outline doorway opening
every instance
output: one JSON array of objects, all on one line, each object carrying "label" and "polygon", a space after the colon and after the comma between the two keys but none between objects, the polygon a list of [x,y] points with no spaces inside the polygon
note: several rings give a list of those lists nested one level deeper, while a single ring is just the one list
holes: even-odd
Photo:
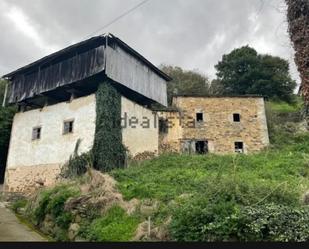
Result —
[{"label": "doorway opening", "polygon": [[195,144],[195,148],[196,154],[207,154],[208,152],[208,141],[196,141]]}]

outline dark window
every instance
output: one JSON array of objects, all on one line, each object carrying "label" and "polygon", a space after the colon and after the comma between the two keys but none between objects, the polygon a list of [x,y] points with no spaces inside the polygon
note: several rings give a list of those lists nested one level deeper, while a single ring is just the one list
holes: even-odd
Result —
[{"label": "dark window", "polygon": [[240,122],[240,114],[236,113],[235,114],[234,112],[233,117],[234,122]]},{"label": "dark window", "polygon": [[195,146],[195,150],[197,154],[204,154],[208,153],[208,142],[206,141],[196,141]]},{"label": "dark window", "polygon": [[238,153],[244,153],[244,146],[243,142],[235,142],[235,152]]},{"label": "dark window", "polygon": [[162,134],[167,134],[168,132],[168,120],[166,119],[161,119],[163,118],[159,119],[159,133]]},{"label": "dark window", "polygon": [[204,113],[196,113],[196,121],[199,122],[203,122],[204,121],[203,114]]},{"label": "dark window", "polygon": [[72,121],[65,121],[64,124],[63,134],[66,134],[73,133],[74,121],[70,120]]},{"label": "dark window", "polygon": [[39,140],[41,137],[41,127],[35,127],[34,129],[33,127],[32,134],[32,140]]}]

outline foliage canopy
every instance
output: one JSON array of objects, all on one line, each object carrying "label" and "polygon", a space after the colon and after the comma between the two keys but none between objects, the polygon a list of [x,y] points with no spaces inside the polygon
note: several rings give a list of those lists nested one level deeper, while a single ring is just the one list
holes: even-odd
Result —
[{"label": "foliage canopy", "polygon": [[218,83],[222,85],[221,89],[223,94],[235,95],[256,94],[267,96],[274,99],[279,99],[285,101],[292,101],[293,90],[296,88],[296,82],[292,80],[289,71],[289,62],[281,58],[268,55],[264,55],[258,54],[256,50],[248,46],[245,46],[234,50],[228,54],[223,55],[222,59],[215,67],[217,70]]},{"label": "foliage canopy", "polygon": [[167,74],[172,77],[173,80],[167,84],[168,103],[171,104],[173,95],[181,94],[194,95],[205,95],[209,94],[209,79],[204,75],[197,71],[186,71],[179,67],[170,66],[166,65],[161,65],[161,70]]}]

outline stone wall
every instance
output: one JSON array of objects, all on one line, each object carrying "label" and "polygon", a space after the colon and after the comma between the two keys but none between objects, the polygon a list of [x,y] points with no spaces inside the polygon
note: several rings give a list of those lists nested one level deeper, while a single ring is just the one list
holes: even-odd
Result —
[{"label": "stone wall", "polygon": [[183,129],[181,128],[181,124],[179,119],[180,115],[180,113],[176,111],[167,111],[165,112],[161,111],[163,112],[158,112],[158,117],[166,122],[167,122],[167,132],[165,133],[159,133],[159,152],[160,154],[165,153],[179,153],[180,151],[180,143],[182,136]]},{"label": "stone wall", "polygon": [[30,193],[40,187],[52,186],[57,181],[57,177],[59,174],[61,169],[59,164],[52,164],[48,165],[24,166],[13,168],[8,168],[6,172],[5,185],[5,191],[13,192]]},{"label": "stone wall", "polygon": [[[172,150],[182,152],[184,147],[189,143],[189,147],[193,147],[196,141],[208,141],[208,152],[220,154],[235,153],[235,142],[243,142],[244,146],[244,153],[251,153],[259,151],[267,146],[269,142],[264,102],[264,98],[251,97],[177,97],[173,99],[173,105],[180,110],[172,113],[173,117],[170,121],[170,126],[168,134],[161,138],[160,147],[164,146],[173,148]],[[203,113],[203,117],[204,121],[200,123],[196,123],[196,113]],[[233,114],[240,114],[240,122],[234,122],[233,118]],[[181,124],[179,125],[179,119]]]}]

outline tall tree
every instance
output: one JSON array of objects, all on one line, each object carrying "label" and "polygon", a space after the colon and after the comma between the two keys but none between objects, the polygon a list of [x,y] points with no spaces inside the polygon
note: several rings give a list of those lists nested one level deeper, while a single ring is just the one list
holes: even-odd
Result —
[{"label": "tall tree", "polygon": [[305,111],[304,113],[306,117],[309,117],[309,0],[285,0],[288,7],[287,14],[289,27],[289,31],[292,42],[293,42],[296,54],[295,55],[295,61],[301,76],[302,83],[301,84],[301,92],[304,98],[305,104]]},{"label": "tall tree", "polygon": [[175,66],[177,67],[166,65],[161,65],[160,67],[162,71],[163,71],[167,74],[172,77],[172,81],[168,83],[167,87],[168,101],[170,105],[172,101],[172,96],[177,94],[182,95],[205,95],[209,94],[209,85],[210,87],[209,79],[204,75],[198,71],[184,70],[182,68]]},{"label": "tall tree", "polygon": [[273,98],[280,99],[286,101],[290,101],[297,83],[293,81],[289,73],[289,62],[281,58],[268,55],[259,55],[256,50],[248,46],[245,46],[234,50],[231,53],[224,55],[222,59],[215,67],[217,70],[217,81],[220,82],[223,95],[236,95],[255,94],[264,95]]}]

